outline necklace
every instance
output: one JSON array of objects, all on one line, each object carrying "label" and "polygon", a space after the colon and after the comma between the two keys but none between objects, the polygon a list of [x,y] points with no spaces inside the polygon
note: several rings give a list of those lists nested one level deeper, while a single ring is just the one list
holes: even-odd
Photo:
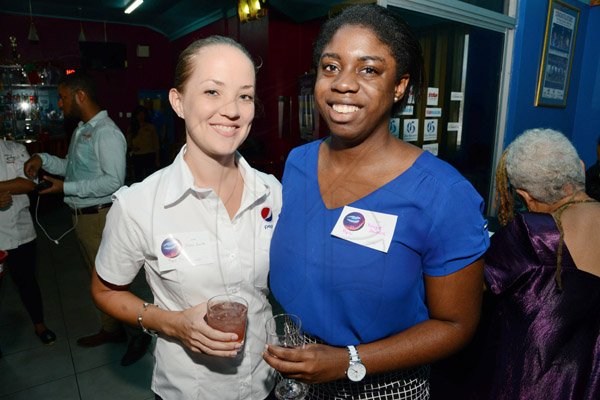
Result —
[{"label": "necklace", "polygon": [[[234,217],[237,212],[239,207],[236,203],[238,199],[237,193],[238,183],[241,177],[239,169],[236,169],[236,174],[235,181],[233,187],[226,198],[219,196],[225,207],[231,219]],[[236,209],[230,209],[231,207]],[[234,204],[229,204],[232,203]]]}]

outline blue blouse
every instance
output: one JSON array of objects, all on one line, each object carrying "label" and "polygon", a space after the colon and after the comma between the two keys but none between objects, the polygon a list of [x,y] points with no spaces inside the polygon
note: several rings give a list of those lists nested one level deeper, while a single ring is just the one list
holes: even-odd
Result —
[{"label": "blue blouse", "polygon": [[276,299],[286,311],[301,316],[303,331],[335,346],[368,343],[393,335],[429,318],[426,302],[423,274],[434,276],[445,276],[460,270],[481,257],[489,245],[489,237],[483,213],[483,201],[468,181],[449,165],[424,151],[411,167],[394,179],[373,192],[349,205],[360,209],[395,215],[397,220],[391,244],[386,253],[330,235],[344,207],[328,210],[321,198],[317,175],[318,153],[321,140],[293,149],[288,158],[283,178],[283,207],[271,243],[270,285]]}]

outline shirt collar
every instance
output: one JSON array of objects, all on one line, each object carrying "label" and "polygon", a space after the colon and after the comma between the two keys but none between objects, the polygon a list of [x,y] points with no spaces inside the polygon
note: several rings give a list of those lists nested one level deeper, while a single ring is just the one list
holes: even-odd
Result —
[{"label": "shirt collar", "polygon": [[79,129],[85,125],[88,125],[92,127],[93,127],[101,120],[108,117],[107,111],[106,110],[102,110],[99,112],[93,117],[90,120],[85,123],[83,121],[79,121],[78,126]]},{"label": "shirt collar", "polygon": [[[194,191],[202,195],[207,196],[214,191],[209,188],[195,188],[193,176],[184,159],[184,155],[188,145],[184,145],[176,157],[167,175],[167,181],[168,183],[164,200],[164,205],[169,206],[179,201],[184,197]],[[240,209],[241,210],[249,206],[268,193],[269,189],[267,184],[239,153],[236,152],[236,159],[240,168],[244,183],[245,188]]]}]

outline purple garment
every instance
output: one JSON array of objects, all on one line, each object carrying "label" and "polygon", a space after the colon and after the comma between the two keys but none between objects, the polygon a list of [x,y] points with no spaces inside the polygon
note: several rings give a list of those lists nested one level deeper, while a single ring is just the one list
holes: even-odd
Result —
[{"label": "purple garment", "polygon": [[491,245],[485,257],[485,277],[492,298],[491,313],[485,316],[482,328],[484,346],[479,354],[483,362],[478,370],[481,375],[475,385],[481,390],[475,398],[482,399],[573,400],[600,399],[600,277],[577,269],[565,244],[563,252],[562,275],[563,292],[559,292],[555,281],[556,255],[559,239],[559,230],[550,214],[525,213],[518,214],[513,222],[492,237]]}]

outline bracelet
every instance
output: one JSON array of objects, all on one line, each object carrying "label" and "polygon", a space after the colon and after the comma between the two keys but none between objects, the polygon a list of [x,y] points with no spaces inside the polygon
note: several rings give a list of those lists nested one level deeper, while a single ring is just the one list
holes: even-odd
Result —
[{"label": "bracelet", "polygon": [[153,304],[152,304],[145,302],[144,304],[143,302],[143,307],[138,314],[137,321],[138,325],[142,330],[145,333],[152,336],[156,337],[158,336],[158,332],[153,330],[146,329],[143,325],[143,315],[142,317],[143,312],[147,310],[148,306],[152,305],[158,307],[160,306]]}]

